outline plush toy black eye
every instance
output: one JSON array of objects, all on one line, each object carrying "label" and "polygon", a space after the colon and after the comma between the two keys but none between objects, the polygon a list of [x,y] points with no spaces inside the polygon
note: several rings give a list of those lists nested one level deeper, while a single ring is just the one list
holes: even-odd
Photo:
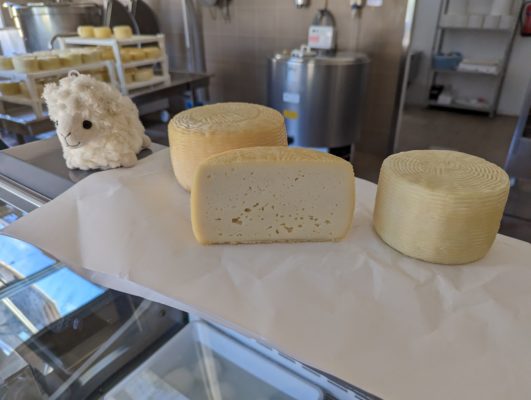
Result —
[{"label": "plush toy black eye", "polygon": [[83,128],[86,129],[90,129],[92,126],[93,125],[92,122],[88,120],[84,120],[82,123]]}]

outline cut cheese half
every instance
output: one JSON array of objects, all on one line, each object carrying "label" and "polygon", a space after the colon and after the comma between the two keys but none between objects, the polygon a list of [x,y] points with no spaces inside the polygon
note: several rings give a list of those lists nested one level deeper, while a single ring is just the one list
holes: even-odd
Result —
[{"label": "cut cheese half", "polygon": [[247,103],[218,103],[218,104],[196,107],[178,114],[169,123],[168,130],[172,165],[177,179],[184,189],[190,190],[196,170],[200,163],[208,157],[228,150],[246,147],[263,146],[287,146],[287,136],[283,116],[275,110],[264,106]]},{"label": "cut cheese half", "polygon": [[506,173],[496,165],[478,157],[453,151],[435,150],[418,150],[395,154],[386,159],[381,167],[374,213],[374,227],[379,236],[392,247],[410,257],[441,264],[463,264],[480,259],[488,252],[499,228],[509,190],[509,179]]},{"label": "cut cheese half", "polygon": [[314,150],[278,146],[274,147],[255,147],[232,150],[210,157],[200,165],[194,180],[191,197],[191,211],[193,231],[197,241],[203,244],[315,241],[334,241],[342,239],[350,230],[355,200],[355,185],[352,165],[341,158]]}]

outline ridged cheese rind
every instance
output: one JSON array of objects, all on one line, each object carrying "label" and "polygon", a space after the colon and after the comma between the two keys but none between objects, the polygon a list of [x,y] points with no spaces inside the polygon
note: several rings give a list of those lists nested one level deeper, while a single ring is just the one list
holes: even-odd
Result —
[{"label": "ridged cheese rind", "polygon": [[191,212],[193,232],[198,242],[203,244],[288,242],[311,241],[336,241],[342,239],[350,231],[355,201],[355,181],[352,164],[338,157],[313,150],[276,146],[272,147],[255,147],[232,150],[210,157],[200,165],[194,180],[191,197]]},{"label": "ridged cheese rind", "polygon": [[169,122],[168,131],[172,164],[176,178],[184,189],[190,191],[197,167],[202,161],[215,154],[238,148],[260,146],[287,146],[287,135],[283,117],[278,111],[264,106],[247,103],[220,103],[211,105],[196,107],[178,114]]},{"label": "ridged cheese rind", "polygon": [[509,179],[506,173],[496,165],[478,157],[454,151],[438,150],[415,150],[396,154],[389,157],[384,161],[380,173],[373,220],[375,230],[386,243],[402,253],[411,257],[434,263],[445,264],[464,264],[480,259],[488,252],[498,231],[509,191]]}]

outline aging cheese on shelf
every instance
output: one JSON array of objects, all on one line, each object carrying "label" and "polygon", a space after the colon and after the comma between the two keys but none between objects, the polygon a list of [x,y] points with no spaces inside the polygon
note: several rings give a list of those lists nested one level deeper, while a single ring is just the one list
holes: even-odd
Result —
[{"label": "aging cheese on shelf", "polygon": [[147,47],[143,47],[142,50],[144,53],[146,58],[149,59],[155,59],[161,57],[162,53],[160,48],[155,46],[149,46]]},{"label": "aging cheese on shelf", "polygon": [[62,67],[60,58],[57,56],[52,56],[54,55],[50,56],[40,56],[37,58],[40,71],[41,70],[50,70],[59,69]]},{"label": "aging cheese on shelf", "polygon": [[137,61],[143,60],[146,59],[146,55],[144,51],[142,49],[138,48],[132,48],[127,50],[132,60]]},{"label": "aging cheese on shelf", "polygon": [[148,81],[154,78],[154,74],[153,70],[150,66],[149,68],[140,68],[134,71],[134,81]]},{"label": "aging cheese on shelf", "polygon": [[120,52],[121,61],[125,63],[126,62],[128,62],[132,60],[132,57],[128,49],[121,49]]},{"label": "aging cheese on shelf", "polygon": [[110,47],[105,46],[98,48],[98,49],[100,53],[100,59],[103,60],[114,60],[114,53],[112,48]]},{"label": "aging cheese on shelf", "polygon": [[9,57],[4,57],[0,56],[0,70],[11,70],[15,67],[13,67],[12,59]]},{"label": "aging cheese on shelf", "polygon": [[134,77],[136,70],[137,69],[126,69],[124,72],[124,79],[126,83],[131,83],[134,81]]},{"label": "aging cheese on shelf", "polygon": [[509,178],[501,168],[481,158],[459,152],[440,150],[415,150],[396,154],[387,158],[381,167],[374,213],[374,227],[379,236],[390,246],[408,256],[430,262],[444,264],[463,264],[480,259],[488,252],[499,228],[509,190]]},{"label": "aging cheese on shelf", "polygon": [[19,82],[0,82],[0,90],[1,94],[5,96],[16,95],[20,93],[20,87]]},{"label": "aging cheese on shelf", "polygon": [[39,64],[37,59],[33,57],[25,56],[17,56],[12,58],[13,65],[15,70],[21,72],[35,72],[39,71]]},{"label": "aging cheese on shelf", "polygon": [[77,31],[78,35],[83,38],[91,38],[95,36],[94,26],[90,26],[86,25],[88,26],[78,26]]},{"label": "aging cheese on shelf", "polygon": [[185,190],[190,190],[196,170],[200,163],[208,157],[228,150],[246,147],[263,146],[287,146],[287,136],[283,116],[275,110],[264,106],[247,103],[219,103],[194,108],[178,113],[169,123],[168,130],[171,159],[174,172],[178,181]]},{"label": "aging cheese on shelf", "polygon": [[82,62],[85,64],[89,64],[99,62],[101,58],[100,51],[94,49],[92,50],[89,49],[81,52]]},{"label": "aging cheese on shelf", "polygon": [[124,39],[131,38],[133,35],[132,29],[130,26],[126,25],[119,25],[121,26],[117,26],[113,27],[113,32],[116,39]]},{"label": "aging cheese on shelf", "polygon": [[98,27],[94,27],[94,37],[99,39],[110,38],[112,37],[112,32],[110,27],[104,26],[100,26]]},{"label": "aging cheese on shelf", "polygon": [[82,54],[77,52],[64,52],[59,55],[60,60],[62,68],[63,67],[70,67],[82,64],[83,60],[82,58]]},{"label": "aging cheese on shelf", "polygon": [[355,185],[353,169],[350,163],[333,155],[312,150],[282,146],[269,146],[237,149],[212,156],[200,164],[195,176],[191,196],[191,214],[193,231],[197,241],[203,244],[228,243],[246,243],[308,241],[334,241],[342,239],[350,231],[355,201]]}]

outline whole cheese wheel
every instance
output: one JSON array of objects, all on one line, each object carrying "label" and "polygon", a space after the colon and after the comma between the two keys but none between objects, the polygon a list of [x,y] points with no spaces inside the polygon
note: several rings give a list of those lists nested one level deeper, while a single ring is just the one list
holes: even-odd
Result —
[{"label": "whole cheese wheel", "polygon": [[20,93],[20,87],[19,82],[0,82],[0,92],[5,96],[16,95]]},{"label": "whole cheese wheel", "polygon": [[117,26],[113,27],[113,32],[116,39],[125,39],[130,38],[133,36],[133,32],[131,27],[127,25],[120,25],[122,26]]},{"label": "whole cheese wheel", "polygon": [[123,63],[128,62],[132,60],[132,57],[129,51],[129,49],[121,49],[120,52],[120,56]]},{"label": "whole cheese wheel", "polygon": [[124,76],[126,84],[127,83],[131,83],[134,81],[134,77],[136,70],[137,69],[128,69],[124,71]]},{"label": "whole cheese wheel", "polygon": [[218,103],[218,104],[196,107],[177,114],[170,122],[168,128],[171,158],[174,172],[178,181],[185,190],[190,190],[196,170],[200,163],[210,156],[229,150],[246,147],[263,146],[287,146],[287,136],[283,117],[278,111],[264,106],[247,103]]},{"label": "whole cheese wheel", "polygon": [[102,47],[98,49],[100,52],[100,56],[101,60],[114,60],[114,53],[112,48],[108,47]]},{"label": "whole cheese wheel", "polygon": [[112,36],[112,32],[110,27],[105,26],[101,26],[99,27],[94,27],[94,34],[95,38],[103,39],[106,38],[111,38]]},{"label": "whole cheese wheel", "polygon": [[39,64],[37,59],[33,57],[29,56],[17,56],[12,58],[13,65],[15,70],[21,72],[34,72],[39,71]]},{"label": "whole cheese wheel", "polygon": [[150,47],[146,47],[142,48],[146,58],[151,59],[153,59],[161,57],[161,50],[159,47],[153,46],[148,46]]},{"label": "whole cheese wheel", "polygon": [[417,150],[395,154],[386,159],[381,168],[374,212],[374,227],[379,236],[390,246],[408,256],[435,263],[446,264],[463,264],[480,259],[488,252],[498,231],[509,191],[509,178],[501,168],[481,158],[459,152],[440,150]]},{"label": "whole cheese wheel", "polygon": [[85,64],[89,64],[99,62],[101,57],[100,52],[94,49],[95,50],[87,50],[82,52],[81,54],[83,63]]},{"label": "whole cheese wheel", "polygon": [[62,65],[61,66],[61,61],[59,57],[57,56],[42,56],[44,57],[39,57],[37,58],[40,71],[41,70],[49,70],[60,69]]},{"label": "whole cheese wheel", "polygon": [[9,57],[0,57],[0,70],[11,70],[15,67],[13,67],[12,59]]},{"label": "whole cheese wheel", "polygon": [[139,68],[141,69],[137,69],[134,73],[134,80],[137,81],[148,81],[152,79],[153,79],[154,75],[153,70],[152,68]]},{"label": "whole cheese wheel", "polygon": [[144,51],[141,49],[135,48],[131,48],[133,49],[128,49],[128,52],[132,59],[132,60],[137,61],[138,61],[146,59],[146,55]]},{"label": "whole cheese wheel", "polygon": [[64,67],[70,67],[82,64],[83,61],[81,53],[73,52],[67,52],[69,53],[64,53],[60,54],[59,59],[60,57],[61,65]]},{"label": "whole cheese wheel", "polygon": [[193,231],[197,241],[204,244],[312,241],[334,241],[342,239],[350,230],[355,201],[355,182],[352,164],[337,156],[313,150],[280,146],[238,148],[211,156],[200,164],[195,175],[191,196],[191,216]]},{"label": "whole cheese wheel", "polygon": [[22,81],[18,83],[19,85],[19,90],[21,95],[25,97],[29,97],[29,93],[27,85],[25,82]]},{"label": "whole cheese wheel", "polygon": [[83,38],[91,38],[95,36],[94,26],[90,26],[86,25],[87,26],[78,26],[77,31],[78,35]]}]

